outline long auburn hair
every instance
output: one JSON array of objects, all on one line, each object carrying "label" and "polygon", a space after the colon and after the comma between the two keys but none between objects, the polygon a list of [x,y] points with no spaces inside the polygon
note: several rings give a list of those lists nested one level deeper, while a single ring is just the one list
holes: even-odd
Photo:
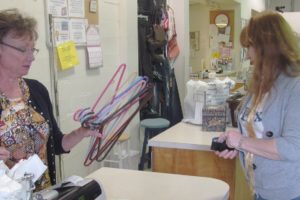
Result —
[{"label": "long auburn hair", "polygon": [[284,73],[289,76],[300,76],[300,52],[297,39],[295,34],[290,26],[283,17],[283,16],[276,12],[272,11],[264,11],[251,18],[247,26],[243,28],[240,37],[241,46],[247,47],[252,46],[255,50],[255,59],[254,68],[248,91],[253,97],[247,122],[247,129],[251,137],[254,137],[255,135],[252,123],[255,116],[255,112],[258,106],[262,101],[265,96],[270,90],[276,80],[281,73]]}]

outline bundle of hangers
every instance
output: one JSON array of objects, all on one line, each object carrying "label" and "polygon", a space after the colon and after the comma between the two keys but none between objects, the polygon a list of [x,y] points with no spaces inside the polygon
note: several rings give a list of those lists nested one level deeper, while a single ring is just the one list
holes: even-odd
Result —
[{"label": "bundle of hangers", "polygon": [[[102,135],[101,137],[91,137],[91,142],[84,164],[86,166],[90,165],[95,160],[99,162],[105,159],[110,151],[130,122],[138,112],[152,97],[152,87],[149,83],[147,77],[136,76],[129,84],[129,80],[122,82],[126,66],[125,64],[121,64],[102,92],[100,94],[98,98],[92,107],[77,110],[73,117],[75,121],[80,121],[81,125],[84,127],[95,130],[99,130]],[[99,104],[107,92],[109,88],[113,88],[114,83],[116,83],[112,97],[110,97],[108,102],[97,111],[97,107],[100,107]]]}]

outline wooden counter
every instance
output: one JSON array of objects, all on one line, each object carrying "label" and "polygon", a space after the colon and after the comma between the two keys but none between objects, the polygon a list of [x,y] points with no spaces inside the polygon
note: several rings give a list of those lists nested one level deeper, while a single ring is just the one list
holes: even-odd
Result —
[{"label": "wooden counter", "polygon": [[[238,159],[228,160],[217,157],[210,149],[212,138],[219,136],[221,132],[205,132],[201,130],[201,126],[193,125],[181,122],[151,139],[148,144],[152,147],[152,170],[156,172],[160,172],[190,175],[211,177],[222,180],[228,183],[230,187],[230,199],[242,200],[251,199],[250,194],[247,190],[247,186],[240,168]],[[241,194],[237,190],[242,190],[243,197],[237,196]],[[235,173],[239,171],[239,175]]]},{"label": "wooden counter", "polygon": [[197,199],[206,200],[224,200],[228,199],[229,193],[229,185],[223,181],[211,178],[179,175],[132,170],[109,168],[104,167],[89,175],[88,178],[92,178],[100,182],[108,200],[193,200]]}]

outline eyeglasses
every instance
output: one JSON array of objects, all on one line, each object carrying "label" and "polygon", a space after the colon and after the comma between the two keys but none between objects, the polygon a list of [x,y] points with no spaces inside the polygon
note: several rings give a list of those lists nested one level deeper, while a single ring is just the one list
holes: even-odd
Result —
[{"label": "eyeglasses", "polygon": [[39,50],[40,49],[34,48],[26,48],[16,47],[12,45],[2,42],[0,42],[0,44],[4,45],[5,46],[9,47],[20,52],[24,54],[30,53],[34,56],[38,54]]}]

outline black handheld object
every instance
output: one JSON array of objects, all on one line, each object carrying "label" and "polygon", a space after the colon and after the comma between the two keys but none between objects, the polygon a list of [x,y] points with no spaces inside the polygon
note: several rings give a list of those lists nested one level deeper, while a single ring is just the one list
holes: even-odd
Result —
[{"label": "black handheld object", "polygon": [[226,141],[220,142],[218,141],[218,137],[215,137],[212,139],[211,150],[217,151],[221,151],[219,152],[226,150],[224,149],[230,150],[234,150],[234,148],[231,148],[226,145]]}]

